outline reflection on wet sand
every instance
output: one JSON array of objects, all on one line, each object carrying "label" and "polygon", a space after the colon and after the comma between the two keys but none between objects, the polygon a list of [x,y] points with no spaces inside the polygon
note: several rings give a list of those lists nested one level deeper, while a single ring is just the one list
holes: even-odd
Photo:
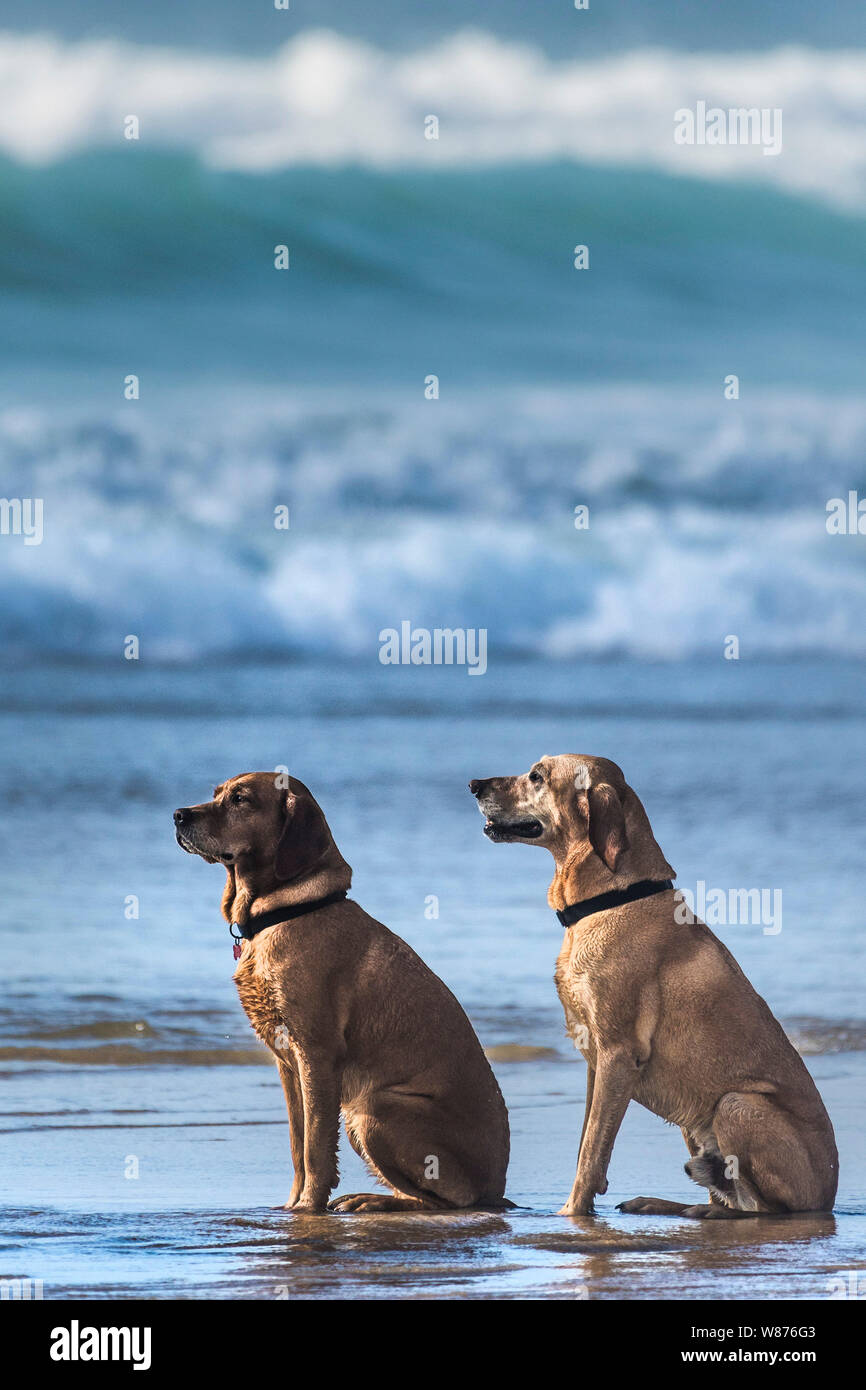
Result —
[{"label": "reflection on wet sand", "polygon": [[[5,1210],[1,1221],[11,1258],[46,1273],[45,1298],[62,1298],[83,1287],[77,1270],[87,1267],[90,1298],[353,1299],[657,1299],[826,1298],[839,1271],[839,1237],[833,1216],[768,1217],[720,1224],[618,1216],[562,1218],[549,1207],[543,1212],[524,1209],[503,1215],[482,1213],[315,1215],[261,1207],[248,1212],[185,1210],[114,1210],[100,1213]],[[848,1231],[864,1218],[847,1216]]]},{"label": "reflection on wet sand", "polygon": [[[842,1185],[837,1214],[749,1218],[718,1223],[620,1213],[616,1204],[646,1190],[684,1201],[697,1191],[683,1173],[684,1151],[680,1134],[633,1106],[618,1139],[609,1186],[594,1218],[559,1216],[574,1168],[582,1109],[584,1065],[563,1055],[497,1062],[512,1121],[512,1156],[507,1193],[520,1207],[501,1213],[294,1214],[277,1205],[288,1194],[288,1139],[278,1079],[269,1066],[136,1067],[136,1089],[129,1093],[129,1068],[79,1067],[71,1103],[67,1068],[24,1063],[9,1082],[1,1126],[14,1161],[4,1167],[0,1230],[6,1268],[43,1280],[45,1299],[214,1298],[230,1300],[401,1299],[607,1300],[826,1299],[851,1286],[848,1272],[862,1270],[866,1239],[863,1105],[866,1052],[844,1052],[812,1060],[840,1141]],[[339,1193],[370,1185],[355,1153],[343,1145]],[[207,1022],[208,1047],[233,1040],[221,1017]],[[139,1158],[138,1180],[127,1180],[125,1155]],[[157,1042],[181,1048],[185,1040],[172,1032]],[[523,1018],[511,1037],[527,1037]]]},{"label": "reflection on wet sand", "polygon": [[823,1293],[821,1245],[836,1233],[835,1218],[823,1214],[759,1218],[720,1225],[687,1221],[650,1221],[642,1229],[597,1218],[559,1218],[528,1213],[506,1218],[479,1213],[346,1217],[309,1215],[230,1219],[226,1225],[249,1232],[238,1244],[247,1248],[241,1281],[250,1297],[379,1297],[435,1298],[439,1297],[670,1298],[719,1297],[719,1275],[725,1275],[728,1297],[797,1297],[805,1270],[811,1269],[812,1294]]},{"label": "reflection on wet sand", "polygon": [[[832,1214],[800,1214],[791,1216],[770,1216],[723,1223],[674,1220],[675,1229],[665,1234],[662,1217],[645,1234],[613,1226],[596,1218],[568,1218],[572,1231],[560,1235],[516,1237],[516,1244],[526,1243],[549,1252],[580,1253],[583,1259],[582,1274],[592,1296],[619,1298],[697,1297],[688,1291],[691,1284],[705,1283],[714,1276],[741,1274],[758,1286],[765,1286],[772,1265],[773,1297],[794,1297],[794,1283],[784,1288],[786,1274],[801,1281],[803,1271],[794,1248],[832,1237],[837,1229]],[[647,1278],[646,1256],[656,1257],[657,1277]],[[761,1296],[770,1290],[755,1288],[751,1294],[741,1290],[732,1297]]]},{"label": "reflection on wet sand", "polygon": [[250,1232],[239,1244],[256,1247],[241,1272],[242,1293],[236,1281],[233,1296],[311,1298],[322,1297],[438,1298],[447,1287],[452,1296],[475,1296],[473,1286],[482,1271],[501,1278],[509,1272],[510,1223],[500,1216],[483,1213],[366,1214],[357,1216],[280,1213],[280,1217],[230,1219],[227,1225]]}]

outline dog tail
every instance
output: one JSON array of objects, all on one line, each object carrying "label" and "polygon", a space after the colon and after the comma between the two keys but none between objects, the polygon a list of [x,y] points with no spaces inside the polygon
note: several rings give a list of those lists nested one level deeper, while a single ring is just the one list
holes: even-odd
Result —
[{"label": "dog tail", "polygon": [[734,1190],[733,1180],[727,1176],[725,1160],[720,1153],[702,1152],[689,1160],[684,1166],[686,1174],[699,1185],[723,1195]]},{"label": "dog tail", "polygon": [[478,1201],[476,1210],[487,1211],[520,1210],[521,1208],[516,1204],[503,1196],[498,1198],[483,1198]]}]

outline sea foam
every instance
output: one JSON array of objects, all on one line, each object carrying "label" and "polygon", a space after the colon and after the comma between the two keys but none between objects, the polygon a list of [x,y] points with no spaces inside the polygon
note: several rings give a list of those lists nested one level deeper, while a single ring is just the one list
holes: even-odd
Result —
[{"label": "sea foam", "polygon": [[[268,56],[242,57],[138,46],[115,40],[66,42],[44,35],[0,34],[0,150],[22,161],[48,162],[89,147],[119,144],[126,116],[137,115],[144,144],[186,149],[218,167],[259,172],[295,165],[454,166],[566,159],[645,168],[707,178],[767,180],[787,189],[860,208],[866,198],[866,53],[785,47],[762,53],[681,53],[659,48],[637,49],[612,57],[557,61],[532,46],[510,42],[479,30],[460,31],[423,50],[395,54],[327,30],[305,30]],[[760,147],[740,145],[676,145],[674,113],[702,101],[710,108],[781,108],[784,120],[783,158],[763,159]],[[425,117],[439,117],[439,139],[425,139]]]}]

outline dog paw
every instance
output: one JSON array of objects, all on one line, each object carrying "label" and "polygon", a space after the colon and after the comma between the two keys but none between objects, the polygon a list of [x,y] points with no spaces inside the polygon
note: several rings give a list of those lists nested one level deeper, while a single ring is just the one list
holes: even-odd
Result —
[{"label": "dog paw", "polygon": [[328,1210],[332,1212],[346,1214],[351,1213],[394,1210],[394,1198],[386,1194],[362,1193],[344,1194],[329,1203]]},{"label": "dog paw", "polygon": [[331,1200],[328,1204],[327,1211],[332,1212],[349,1211],[354,1209],[350,1204],[364,1199],[372,1194],[360,1193],[353,1194],[344,1194]]},{"label": "dog paw", "polygon": [[358,1213],[412,1211],[420,1209],[421,1205],[417,1200],[381,1193],[361,1193],[357,1194],[345,1194],[330,1203],[327,1210],[343,1214]]},{"label": "dog paw", "polygon": [[682,1214],[688,1218],[703,1220],[716,1220],[747,1219],[754,1214],[714,1203],[692,1205],[685,1208]]},{"label": "dog paw", "polygon": [[647,1197],[640,1196],[617,1204],[616,1210],[626,1214],[647,1214],[653,1208],[654,1200]]},{"label": "dog paw", "polygon": [[640,1196],[618,1204],[616,1209],[624,1214],[657,1215],[676,1216],[689,1214],[685,1204],[675,1202],[665,1199]]}]

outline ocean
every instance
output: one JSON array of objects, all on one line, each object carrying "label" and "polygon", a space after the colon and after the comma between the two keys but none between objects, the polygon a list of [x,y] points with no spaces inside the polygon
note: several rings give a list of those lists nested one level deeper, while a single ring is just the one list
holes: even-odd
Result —
[{"label": "ocean", "polygon": [[[41,6],[38,22],[0,0],[0,494],[43,503],[38,544],[7,526],[0,538],[0,787],[5,807],[3,944],[9,984],[0,1012],[2,1277],[43,1280],[45,1298],[819,1298],[866,1265],[862,873],[866,574],[862,535],[828,532],[828,503],[866,492],[861,326],[866,305],[866,20],[861,6],[764,8],[619,4],[613,13],[521,5],[303,6],[253,13],[237,5]],[[842,1173],[835,1215],[717,1225],[621,1216],[615,1203],[638,1194],[692,1197],[680,1134],[632,1106],[595,1222],[558,1219],[575,1165],[586,1069],[566,1037],[551,977],[561,931],[546,906],[547,856],[487,842],[466,784],[560,751],[606,755],[624,767],[683,886],[780,892],[779,931],[759,922],[715,927],[807,1059],[837,1127]],[[409,941],[462,1000],[489,1052],[512,1114],[511,1214],[429,1218],[288,1216],[289,1140],[277,1076],[236,1000],[219,871],[180,853],[170,815],[238,771],[287,765],[321,800],[364,907]],[[675,145],[674,112],[699,102],[783,110],[782,150]],[[380,633],[402,624],[487,631],[487,668],[383,666]],[[344,1144],[343,1188],[366,1182]]]}]

